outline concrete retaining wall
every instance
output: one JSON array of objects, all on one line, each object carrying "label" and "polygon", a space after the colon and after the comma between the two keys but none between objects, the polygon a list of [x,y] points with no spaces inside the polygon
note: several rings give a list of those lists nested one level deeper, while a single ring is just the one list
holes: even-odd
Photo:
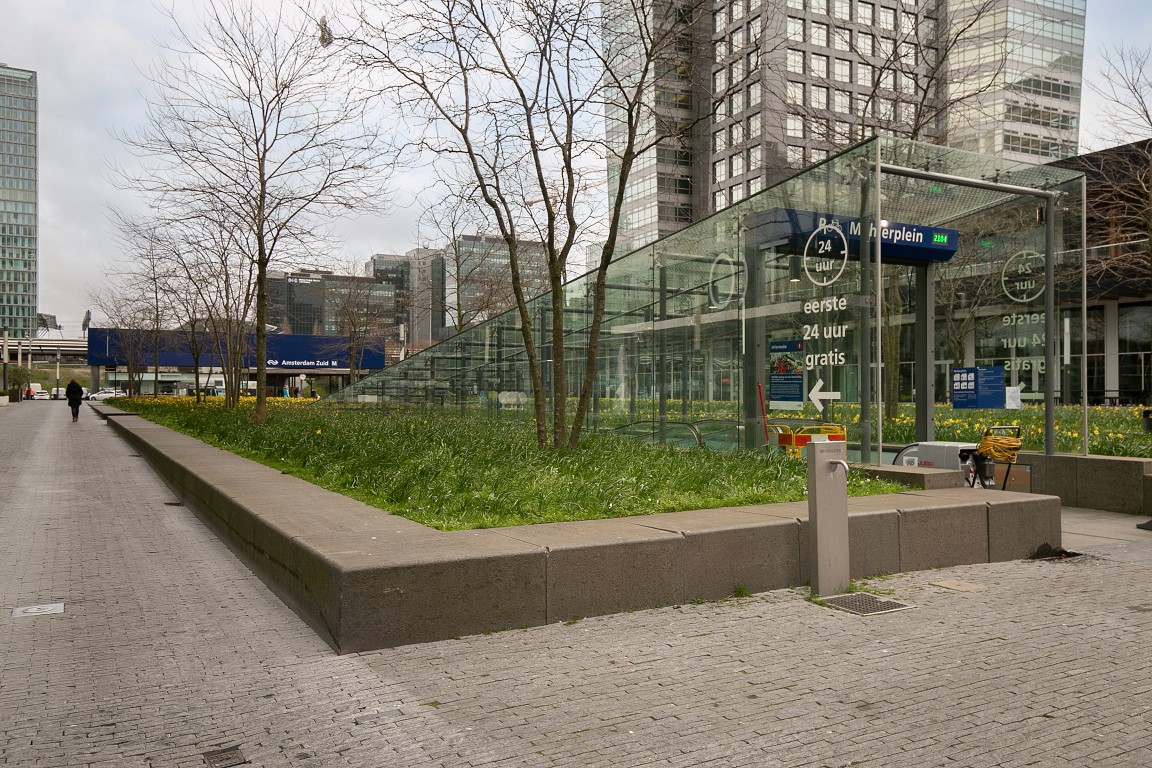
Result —
[{"label": "concrete retaining wall", "polygon": [[1031,484],[1033,492],[1058,496],[1064,505],[1140,515],[1152,515],[1152,459],[1090,455],[1060,454],[1049,455],[1031,452],[1020,452],[1018,463],[1031,465]]},{"label": "concrete retaining wall", "polygon": [[[108,406],[93,406],[156,470],[176,495],[216,532],[249,567],[340,654],[541,624],[574,618],[726,597],[739,586],[754,592],[801,585],[808,579],[806,502],[682,512],[618,519],[451,532],[436,531],[323,489]],[[1056,497],[953,488],[849,499],[852,576],[1029,557],[1043,547],[1060,547],[1060,501]]]}]

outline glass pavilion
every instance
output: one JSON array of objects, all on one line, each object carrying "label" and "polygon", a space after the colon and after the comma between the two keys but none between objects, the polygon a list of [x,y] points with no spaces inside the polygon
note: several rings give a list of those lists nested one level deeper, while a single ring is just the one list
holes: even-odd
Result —
[{"label": "glass pavilion", "polygon": [[[1082,174],[892,138],[871,139],[686,229],[616,259],[609,268],[595,392],[588,430],[621,429],[678,445],[689,438],[716,447],[757,447],[771,439],[765,426],[787,417],[844,425],[861,461],[877,460],[884,446],[881,414],[886,404],[916,402],[916,439],[934,439],[934,404],[968,395],[972,369],[999,365],[1010,394],[1048,405],[1082,400],[1084,370],[1068,350],[1083,339],[1083,183]],[[446,407],[494,413],[532,413],[530,386],[517,313],[512,310],[366,378],[334,395],[333,400]],[[590,274],[564,284],[569,392],[579,392],[595,276]],[[546,294],[530,302],[542,360],[549,356],[551,301]],[[983,402],[973,401],[972,421],[979,421]]]}]

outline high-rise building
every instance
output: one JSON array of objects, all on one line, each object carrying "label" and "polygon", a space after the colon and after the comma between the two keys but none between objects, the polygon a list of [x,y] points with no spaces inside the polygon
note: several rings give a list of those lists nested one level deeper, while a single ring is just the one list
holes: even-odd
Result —
[{"label": "high-rise building", "polygon": [[37,81],[35,72],[10,67],[0,62],[0,328],[6,328],[12,338],[28,338],[34,336],[37,325],[38,275]]},{"label": "high-rise building", "polygon": [[1086,0],[1001,0],[994,11],[974,20],[983,0],[951,0],[950,7],[954,26],[972,22],[983,38],[979,45],[970,46],[953,66],[964,67],[963,75],[955,77],[950,87],[957,90],[979,83],[981,92],[956,104],[949,115],[948,142],[953,146],[1026,162],[1041,163],[1077,155],[1081,97]]},{"label": "high-rise building", "polygon": [[878,134],[942,143],[1036,163],[1076,152],[1081,82],[1085,0],[719,0],[710,7],[685,5],[690,0],[668,0],[652,14],[678,20],[695,13],[673,49],[661,54],[662,64],[650,90],[651,130],[688,125],[638,160],[626,188],[619,250],[626,251],[674,232],[856,142]]}]

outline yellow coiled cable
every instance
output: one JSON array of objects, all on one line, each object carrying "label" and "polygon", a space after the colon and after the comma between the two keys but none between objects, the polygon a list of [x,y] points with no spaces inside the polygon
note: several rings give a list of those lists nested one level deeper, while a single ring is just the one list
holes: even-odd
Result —
[{"label": "yellow coiled cable", "polygon": [[1015,437],[986,433],[981,439],[977,447],[977,453],[997,461],[1015,464],[1017,460],[1017,454],[1022,445],[1022,439]]}]

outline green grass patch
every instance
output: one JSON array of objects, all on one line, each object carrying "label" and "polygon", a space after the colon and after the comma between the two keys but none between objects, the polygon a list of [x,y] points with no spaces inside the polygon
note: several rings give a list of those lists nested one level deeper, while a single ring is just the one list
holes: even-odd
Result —
[{"label": "green grass patch", "polygon": [[[271,407],[265,424],[254,424],[250,404],[231,412],[212,400],[199,405],[180,398],[135,398],[121,403],[151,420],[361,501],[444,531],[654,514],[673,511],[794,501],[806,499],[806,464],[779,451],[714,452],[703,448],[684,451],[646,445],[623,436],[588,435],[576,450],[541,450],[535,446],[532,424],[426,411],[354,411],[314,404]],[[849,477],[849,495],[866,495],[907,490],[902,486],[852,473]]]}]

